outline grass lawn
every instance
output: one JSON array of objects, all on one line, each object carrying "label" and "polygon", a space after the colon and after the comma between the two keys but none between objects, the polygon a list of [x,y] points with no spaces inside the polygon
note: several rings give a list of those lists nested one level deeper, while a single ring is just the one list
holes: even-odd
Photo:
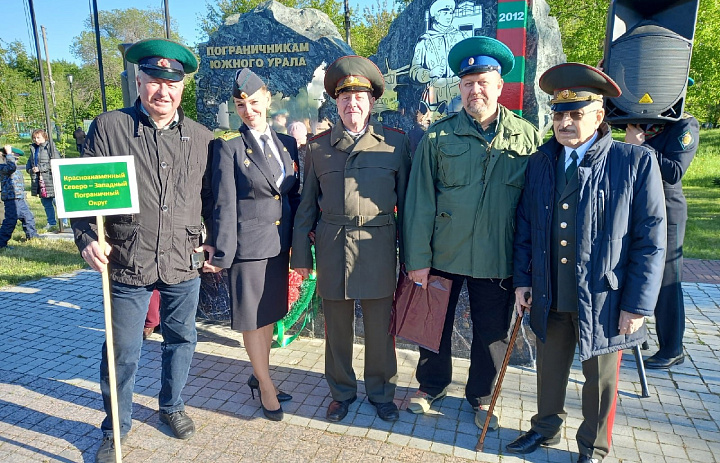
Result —
[{"label": "grass lawn", "polygon": [[[688,202],[689,216],[684,247],[685,256],[691,258],[720,260],[720,186],[713,181],[720,178],[720,129],[701,130],[699,150],[683,180],[685,194]],[[18,224],[9,245],[15,249],[0,250],[0,287],[47,276],[56,275],[86,267],[73,242],[62,240],[25,240],[22,228]],[[27,201],[36,218],[36,225],[40,229],[46,225],[47,219],[43,208],[38,197],[32,197],[28,192]],[[66,146],[65,157],[78,157],[74,142],[71,138]],[[27,160],[29,140],[25,139],[21,144],[15,145],[26,151],[26,156],[20,158],[19,165],[24,167]],[[25,173],[26,190],[30,187],[29,176]],[[613,134],[616,138],[623,137],[619,134]]]}]

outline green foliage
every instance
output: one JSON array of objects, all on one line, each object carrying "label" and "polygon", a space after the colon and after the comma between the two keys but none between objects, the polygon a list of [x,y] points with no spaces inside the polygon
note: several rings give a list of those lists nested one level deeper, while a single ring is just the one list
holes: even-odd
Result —
[{"label": "green foliage", "polygon": [[353,48],[358,55],[368,57],[376,53],[380,42],[387,34],[392,21],[399,15],[399,11],[390,9],[388,5],[388,0],[375,0],[375,4],[362,10],[359,21],[354,21],[351,30],[351,44]]},{"label": "green foliage", "polygon": [[599,62],[603,55],[603,45],[605,38],[605,25],[607,13],[611,0],[547,0],[550,7],[550,15],[558,18],[562,40],[563,48],[569,62],[577,62],[595,65]]}]

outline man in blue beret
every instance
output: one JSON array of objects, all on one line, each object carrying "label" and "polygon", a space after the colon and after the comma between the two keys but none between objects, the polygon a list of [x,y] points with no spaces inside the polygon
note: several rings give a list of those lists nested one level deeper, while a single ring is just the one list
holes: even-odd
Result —
[{"label": "man in blue beret", "polygon": [[596,68],[578,63],[566,63],[551,68],[539,78],[540,89],[551,95],[554,136],[531,156],[525,176],[525,189],[517,209],[514,255],[514,283],[518,315],[529,311],[530,324],[537,338],[537,414],[531,418],[531,429],[506,446],[508,453],[529,454],[543,445],[558,443],[560,430],[567,416],[564,405],[569,376],[577,345],[585,381],[582,388],[582,420],[576,435],[580,463],[598,463],[609,453],[617,398],[617,386],[622,350],[638,345],[645,337],[644,317],[652,315],[659,292],[665,253],[665,210],[660,173],[655,156],[644,148],[614,141],[609,127],[604,121],[603,97],[619,97],[620,89],[612,79]]},{"label": "man in blue beret", "polygon": [[[540,143],[540,136],[534,126],[498,103],[503,87],[502,77],[513,69],[514,55],[503,43],[489,37],[472,37],[458,43],[449,51],[448,64],[460,79],[459,88],[463,108],[430,126],[415,153],[407,194],[407,210],[404,225],[406,268],[414,281],[426,288],[429,274],[440,275],[453,281],[439,352],[435,353],[421,347],[416,376],[420,386],[407,408],[412,413],[426,413],[434,401],[444,396],[452,379],[452,361],[451,344],[456,306],[463,283],[467,282],[473,331],[470,369],[464,396],[476,412],[475,421],[481,428],[487,416],[484,406],[490,403],[493,386],[503,360],[513,303],[512,250],[515,209],[524,185],[524,173],[529,156]],[[493,415],[489,426],[496,429],[499,421]]]},{"label": "man in blue beret", "polygon": [[[100,114],[92,123],[84,147],[83,157],[131,155],[135,158],[137,181],[142,187],[138,214],[105,217],[105,229],[108,245],[102,250],[98,242],[95,217],[72,220],[76,243],[83,257],[93,269],[110,274],[118,405],[121,442],[125,441],[132,424],[131,416],[134,381],[139,362],[145,316],[153,290],[158,290],[162,298],[160,307],[162,342],[161,381],[159,396],[160,422],[168,424],[175,438],[187,439],[196,431],[193,421],[186,413],[181,394],[187,379],[197,339],[195,321],[200,285],[198,270],[207,264],[191,256],[205,250],[212,256],[214,248],[202,242],[203,227],[211,227],[212,195],[208,163],[213,135],[209,130],[184,116],[180,107],[185,75],[197,69],[197,60],[189,49],[172,41],[161,39],[147,39],[134,44],[126,50],[125,59],[139,66],[137,78],[139,98],[132,107]],[[98,462],[115,462],[107,352],[104,344],[100,369],[101,388],[106,416],[101,426],[103,439],[95,457]]]}]

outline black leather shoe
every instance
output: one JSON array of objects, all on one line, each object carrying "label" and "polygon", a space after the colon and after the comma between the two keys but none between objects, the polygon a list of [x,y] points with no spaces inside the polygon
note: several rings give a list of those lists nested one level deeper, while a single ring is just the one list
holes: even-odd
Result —
[{"label": "black leather shoe", "polygon": [[385,421],[393,422],[399,420],[399,412],[397,407],[394,402],[377,403],[369,399],[368,400],[376,409],[378,417]]},{"label": "black leather shoe", "polygon": [[550,438],[543,436],[532,430],[530,430],[516,439],[505,447],[509,453],[520,454],[525,454],[533,452],[542,445],[544,446],[556,444],[560,442],[559,436],[550,437]]},{"label": "black leather shoe", "polygon": [[[252,396],[254,400],[254,394],[255,390],[259,390],[259,380],[252,373],[246,382],[251,389]],[[292,400],[292,395],[279,391],[277,395],[277,399],[279,402],[283,402]]]},{"label": "black leather shoe", "polygon": [[193,420],[189,417],[185,411],[176,411],[178,412],[168,413],[160,412],[160,420],[161,422],[169,425],[175,437],[179,439],[189,439],[195,432],[195,426]]},{"label": "black leather shoe", "polygon": [[658,352],[652,356],[644,360],[645,368],[650,369],[667,369],[674,365],[678,365],[684,363],[684,354],[681,354],[675,357],[671,357],[669,358],[658,356]]},{"label": "black leather shoe", "polygon": [[580,455],[579,460],[578,458],[577,463],[599,463],[602,461],[599,459],[593,458],[586,455]]},{"label": "black leather shoe", "polygon": [[326,417],[329,421],[334,422],[338,422],[345,418],[348,412],[349,405],[353,403],[358,398],[355,396],[350,399],[339,401],[333,400],[328,407]]},{"label": "black leather shoe", "polygon": [[[98,463],[113,463],[116,461],[115,454],[115,449],[113,437],[112,435],[108,436],[104,436],[100,446],[97,451],[95,461]],[[124,446],[128,436],[121,436],[120,441],[122,446],[123,444]]]}]

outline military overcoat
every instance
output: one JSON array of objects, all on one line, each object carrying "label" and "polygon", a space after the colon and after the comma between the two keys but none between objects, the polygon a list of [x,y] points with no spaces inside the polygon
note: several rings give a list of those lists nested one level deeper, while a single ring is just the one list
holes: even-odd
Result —
[{"label": "military overcoat", "polygon": [[[396,243],[403,216],[405,193],[410,167],[409,143],[405,134],[383,126],[372,120],[365,133],[356,141],[345,131],[341,122],[308,142],[305,165],[305,174],[301,201],[295,218],[291,262],[292,268],[312,268],[311,243],[307,233],[316,229],[315,244],[319,296],[330,300],[383,298],[393,294],[396,284]],[[400,260],[403,261],[403,248],[400,242]]]}]

